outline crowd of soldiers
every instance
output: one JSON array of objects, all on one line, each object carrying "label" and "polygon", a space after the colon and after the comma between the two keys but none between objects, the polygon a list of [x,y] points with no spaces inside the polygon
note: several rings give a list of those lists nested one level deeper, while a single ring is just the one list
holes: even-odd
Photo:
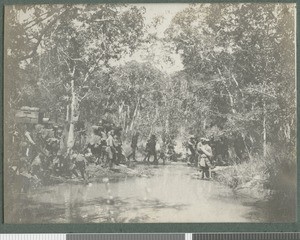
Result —
[{"label": "crowd of soldiers", "polygon": [[[141,145],[140,136],[139,132],[133,132],[132,138],[130,143],[131,151],[126,157],[123,147],[122,136],[122,128],[116,125],[111,121],[103,119],[98,124],[89,128],[83,124],[75,129],[76,134],[74,143],[71,149],[66,146],[67,142],[69,126],[67,124],[63,126],[38,124],[20,123],[14,126],[11,136],[11,148],[9,159],[10,170],[17,174],[26,172],[40,179],[46,176],[54,175],[69,178],[74,178],[72,177],[88,179],[86,168],[90,163],[106,168],[112,169],[115,165],[126,164],[132,161],[137,163],[137,155],[138,145]],[[170,139],[158,147],[158,142],[156,134],[151,134],[146,143],[145,148],[142,147],[144,157],[140,158],[145,163],[152,163],[157,165],[160,159],[165,164],[166,159],[176,162],[178,154],[175,152],[174,145]],[[198,141],[193,135],[186,144],[191,154],[189,160],[190,164],[200,167],[203,173],[203,176],[210,177],[210,173],[212,152],[208,139],[202,138]]]},{"label": "crowd of soldiers", "polygon": [[[66,146],[66,139],[68,136],[68,126],[49,125],[37,124],[16,124],[12,132],[11,147],[9,162],[10,170],[17,174],[26,172],[39,179],[43,179],[46,176],[54,176],[70,178],[74,177],[88,179],[86,168],[90,163],[112,169],[114,166],[132,161],[137,163],[137,154],[140,132],[133,132],[130,146],[131,150],[130,154],[126,156],[124,152],[122,140],[122,128],[117,126],[110,121],[102,119],[97,126],[92,126],[88,135],[87,127],[84,126],[79,129],[75,129],[76,133],[76,140],[70,152]],[[175,152],[173,146],[169,145],[166,151],[157,151],[157,138],[153,133],[149,138],[143,151],[145,156],[143,159],[145,163],[149,163],[158,164],[158,160],[162,159],[164,164],[167,157],[171,159]]]},{"label": "crowd of soldiers", "polygon": [[[83,132],[82,129],[76,132],[76,136],[77,140],[71,150],[67,149],[66,139],[69,135],[65,133],[68,126],[62,127],[55,125],[50,126],[39,124],[22,123],[15,125],[11,135],[11,148],[9,159],[9,165],[11,170],[18,174],[23,172],[27,172],[36,177],[41,179],[46,175],[53,175],[67,177],[80,177],[79,172],[83,179],[87,179],[86,172],[86,166],[90,163],[100,164],[112,168],[113,164],[117,165],[126,160],[122,147],[121,134],[122,129],[111,124],[105,123],[99,126],[93,126],[91,136],[87,136],[86,129]],[[85,141],[80,141],[83,137]]]},{"label": "crowd of soldiers", "polygon": [[200,138],[199,140],[193,135],[192,135],[187,143],[187,148],[190,152],[190,155],[188,160],[190,165],[194,166],[199,169],[202,173],[202,179],[206,178],[209,179],[211,178],[212,158],[213,155],[211,146],[209,145],[210,141],[209,139],[205,138]]}]

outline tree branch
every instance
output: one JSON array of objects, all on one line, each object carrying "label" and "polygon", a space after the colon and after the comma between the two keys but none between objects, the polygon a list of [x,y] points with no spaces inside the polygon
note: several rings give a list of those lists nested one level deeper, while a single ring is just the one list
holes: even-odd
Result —
[{"label": "tree branch", "polygon": [[59,20],[62,15],[68,11],[68,9],[67,9],[63,12],[48,24],[45,28],[41,30],[40,34],[37,38],[36,37],[37,41],[32,50],[28,55],[18,58],[19,61],[22,61],[31,58],[35,55],[40,44],[43,39],[44,36],[53,25]]}]

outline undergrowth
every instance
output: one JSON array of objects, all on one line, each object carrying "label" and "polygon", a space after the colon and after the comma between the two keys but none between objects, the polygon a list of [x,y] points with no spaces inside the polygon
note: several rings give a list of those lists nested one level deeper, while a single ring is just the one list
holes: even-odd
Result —
[{"label": "undergrowth", "polygon": [[219,170],[216,173],[216,180],[230,187],[235,190],[247,189],[249,193],[253,194],[260,197],[276,200],[279,204],[278,208],[286,208],[286,206],[296,206],[296,193],[297,175],[296,156],[296,152],[294,148],[285,148],[288,150],[279,150],[284,148],[275,148],[270,149],[266,157],[260,156],[251,157],[248,161],[230,166]]}]

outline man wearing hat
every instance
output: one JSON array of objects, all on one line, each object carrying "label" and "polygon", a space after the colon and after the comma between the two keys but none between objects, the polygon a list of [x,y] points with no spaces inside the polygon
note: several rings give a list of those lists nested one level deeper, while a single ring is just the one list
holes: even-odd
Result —
[{"label": "man wearing hat", "polygon": [[199,164],[200,168],[202,171],[202,180],[205,177],[209,179],[211,178],[211,175],[210,170],[212,166],[210,160],[212,156],[212,150],[208,143],[209,143],[209,139],[205,138],[200,138],[200,140],[198,144],[197,145],[197,150],[199,154]]}]

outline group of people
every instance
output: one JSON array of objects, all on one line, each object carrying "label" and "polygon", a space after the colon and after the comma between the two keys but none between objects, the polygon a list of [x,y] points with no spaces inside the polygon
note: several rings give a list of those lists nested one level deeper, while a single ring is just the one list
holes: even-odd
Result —
[{"label": "group of people", "polygon": [[126,160],[123,150],[121,136],[122,128],[114,126],[114,125],[102,122],[102,125],[100,122],[99,126],[92,126],[92,132],[91,136],[87,139],[87,143],[84,151],[87,151],[92,154],[95,158],[95,163],[98,165],[108,166],[112,167],[114,163],[117,165]]},{"label": "group of people", "polygon": [[211,178],[211,172],[212,164],[211,160],[213,155],[212,150],[209,144],[209,139],[205,138],[200,138],[198,142],[197,138],[193,135],[192,135],[189,140],[187,144],[187,148],[188,148],[191,154],[189,159],[189,163],[194,166],[198,168],[202,171],[202,179],[206,178],[209,179]]},{"label": "group of people", "polygon": [[67,149],[66,145],[68,134],[66,134],[68,127],[64,127],[55,125],[47,125],[27,123],[17,123],[14,127],[11,133],[11,148],[9,159],[10,170],[18,175],[21,173],[28,173],[41,179],[46,175],[53,175],[67,177],[79,177],[79,173],[83,179],[86,179],[86,168],[89,163],[93,162],[97,164],[104,163],[111,166],[120,163],[123,155],[122,149],[121,132],[121,128],[105,123],[101,126],[93,127],[93,132],[91,136],[87,135],[86,131],[76,131],[76,140],[71,150]]},{"label": "group of people", "polygon": [[[123,149],[122,134],[122,128],[117,126],[111,122],[102,119],[97,126],[93,126],[88,134],[88,128],[84,126],[84,130],[76,131],[76,140],[72,148],[69,152],[66,148],[68,127],[64,126],[21,123],[15,126],[12,132],[12,149],[10,152],[14,155],[9,157],[10,165],[15,173],[23,172],[27,172],[38,178],[42,178],[46,175],[53,175],[65,177],[78,177],[87,178],[87,174],[86,167],[91,163],[105,167],[113,168],[113,166],[132,161],[137,161],[137,153],[140,133],[136,131],[132,136],[131,143],[131,152],[126,156]],[[158,158],[165,160],[157,150],[157,138],[153,133],[149,138],[146,145],[144,161],[149,163],[153,158],[153,164],[158,164]]]},{"label": "group of people", "polygon": [[[14,171],[21,171],[25,169],[34,176],[40,178],[46,174],[67,177],[81,177],[85,180],[87,176],[86,171],[87,165],[91,163],[105,167],[113,168],[113,166],[132,161],[137,161],[137,152],[139,143],[140,132],[134,132],[130,143],[131,151],[127,156],[123,150],[122,133],[122,128],[117,126],[110,121],[106,121],[102,119],[97,126],[92,126],[89,135],[86,127],[78,132],[85,133],[81,136],[77,135],[75,143],[70,152],[65,149],[67,127],[37,125],[31,124],[21,124],[12,134],[12,140],[14,148],[20,151],[10,151],[14,153],[12,166],[16,166]],[[187,147],[191,153],[189,161],[192,165],[199,167],[202,171],[202,176],[210,179],[210,170],[212,166],[211,162],[212,152],[208,139],[202,137],[198,142],[195,136],[191,136],[187,144]],[[165,160],[168,159],[176,161],[176,154],[172,141],[167,141],[158,150],[157,144],[158,140],[156,135],[152,134],[147,141],[144,151],[143,162],[148,163],[158,164],[160,158],[165,165]],[[82,140],[78,144],[78,139]]]},{"label": "group of people", "polygon": [[49,174],[55,168],[55,159],[59,157],[59,152],[61,143],[60,139],[62,134],[62,129],[55,125],[51,126],[45,126],[41,124],[19,123],[14,126],[12,131],[10,143],[11,151],[9,151],[11,154],[9,158],[11,168],[14,172],[18,174],[24,172],[28,172],[35,176],[39,177],[39,178],[43,175]]},{"label": "group of people", "polygon": [[165,142],[160,150],[161,151],[158,151],[157,146],[157,139],[156,135],[152,134],[148,140],[146,144],[146,148],[145,150],[146,154],[144,159],[143,161],[148,163],[150,162],[150,158],[153,157],[153,164],[155,164],[157,165],[160,158],[162,161],[164,165],[166,161],[166,159],[169,159],[171,161],[175,161],[177,160],[174,145],[172,142],[172,141]]}]

